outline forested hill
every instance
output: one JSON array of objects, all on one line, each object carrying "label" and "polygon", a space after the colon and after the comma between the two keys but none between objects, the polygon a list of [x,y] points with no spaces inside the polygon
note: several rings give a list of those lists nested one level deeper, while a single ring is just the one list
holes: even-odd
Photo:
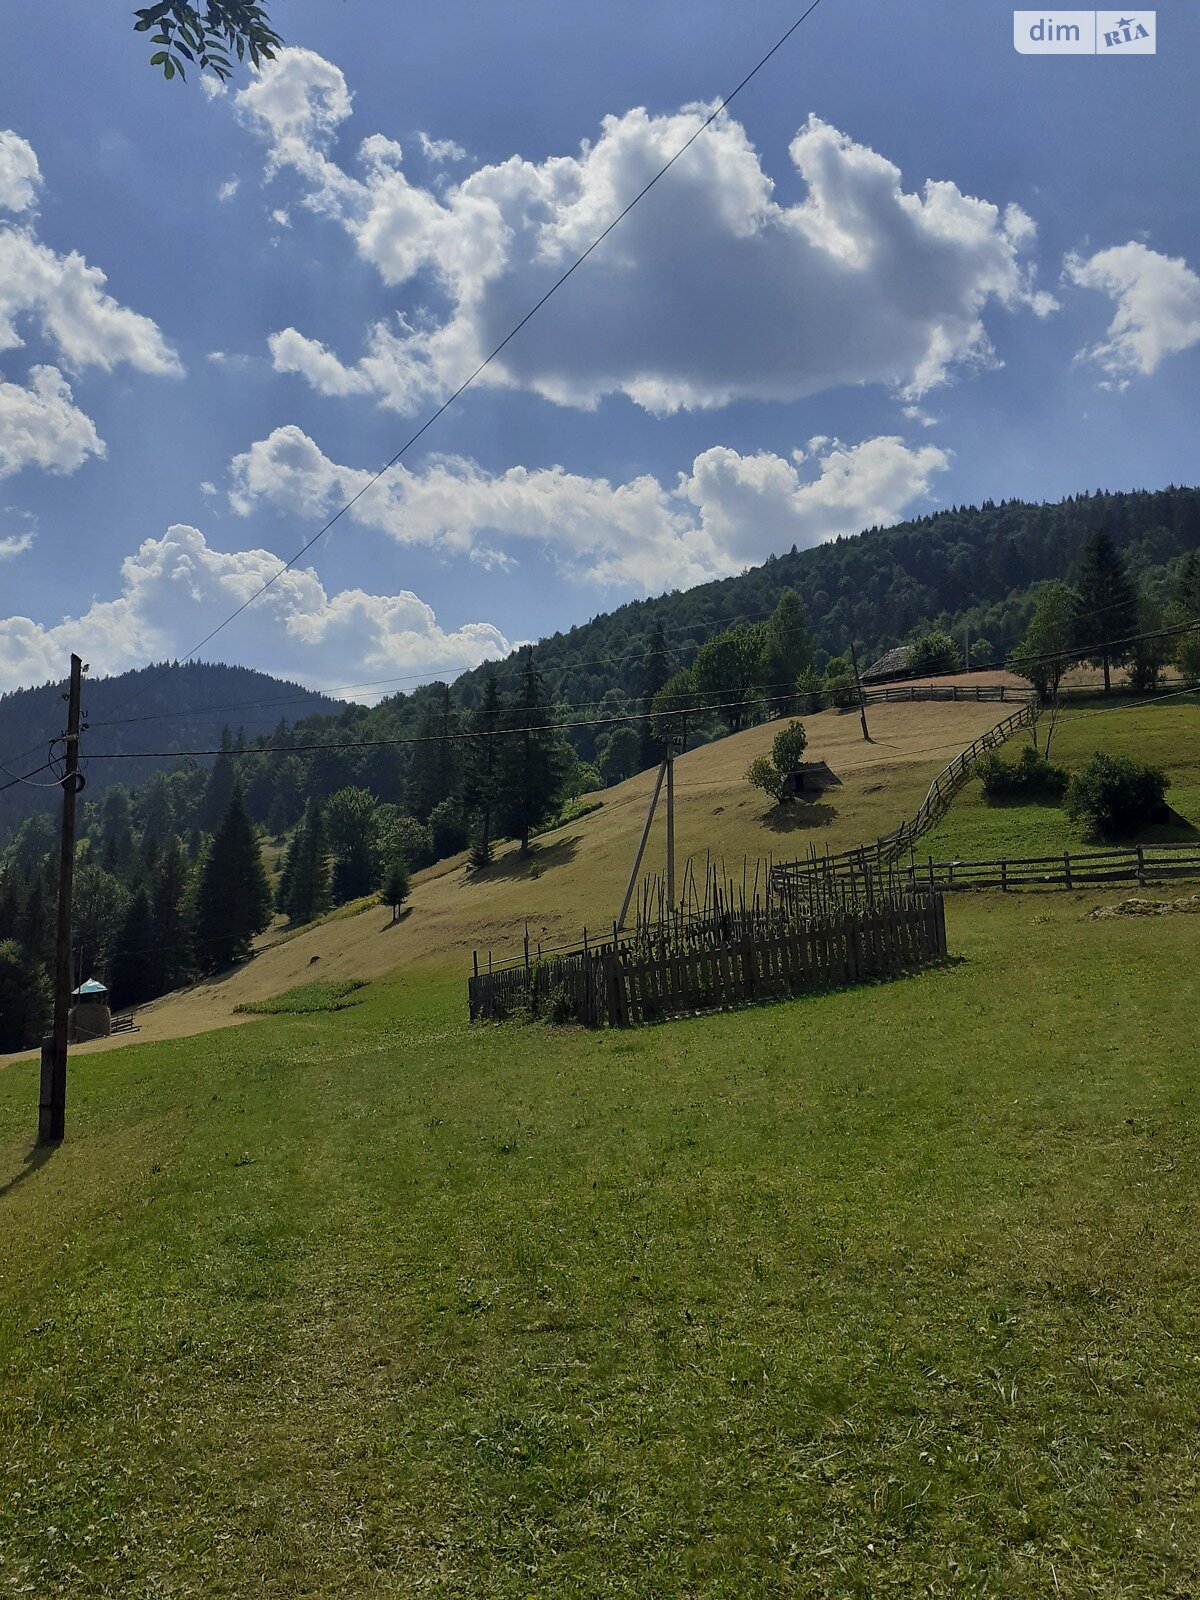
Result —
[{"label": "forested hill", "polygon": [[[281,721],[336,712],[340,703],[300,685],[243,667],[191,662],[164,670],[163,663],[110,678],[86,679],[83,706],[91,740],[107,750],[161,749],[170,751],[216,746],[226,725],[252,739],[272,731]],[[0,761],[7,761],[14,772],[24,773],[46,757],[48,738],[63,727],[65,681],[12,692],[0,696]],[[0,791],[0,840],[20,817],[58,805],[58,788],[39,790],[22,783]],[[128,785],[139,783],[166,763],[158,760],[129,760],[94,773],[96,790],[119,779]],[[14,766],[8,758],[19,754],[28,758]],[[10,780],[0,773],[0,786]]]},{"label": "forested hill", "polygon": [[[1020,643],[1032,610],[1032,589],[1044,580],[1070,577],[1086,540],[1099,529],[1108,532],[1124,556],[1139,591],[1163,599],[1177,558],[1200,546],[1200,488],[1171,487],[1154,491],[1082,494],[1054,504],[1033,504],[1014,500],[952,509],[776,557],[735,577],[627,605],[539,642],[536,657],[554,696],[573,705],[596,701],[614,687],[629,698],[640,693],[644,646],[657,620],[662,622],[675,668],[689,665],[700,643],[724,626],[769,615],[784,588],[795,588],[808,610],[818,668],[828,656],[844,655],[853,641],[865,662],[929,625],[990,643],[997,661]],[[463,676],[455,685],[456,698],[472,704],[485,668]]]},{"label": "forested hill", "polygon": [[[808,612],[817,669],[855,644],[862,663],[931,626],[961,635],[969,624],[977,662],[985,640],[997,662],[1018,645],[1028,623],[1037,586],[1050,578],[1070,578],[1085,542],[1100,529],[1111,534],[1140,593],[1164,599],[1185,553],[1200,546],[1200,489],[1170,487],[1162,490],[1078,495],[1052,505],[1015,501],[960,507],[776,557],[735,577],[629,604],[539,642],[534,653],[548,693],[564,722],[636,711],[643,694],[647,648],[656,622],[662,622],[671,671],[690,666],[700,645],[730,624],[766,618],[786,588],[795,589]],[[351,738],[388,739],[441,731],[449,718],[478,706],[486,676],[494,672],[506,697],[517,688],[517,655],[460,675],[445,703],[445,686],[434,683],[367,708],[334,701],[245,668],[188,664],[157,678],[160,668],[89,683],[86,698],[93,749],[180,750],[215,747],[224,725],[244,729],[248,742],[287,721],[296,736],[335,743]],[[409,784],[409,753],[395,751],[368,755],[356,764],[329,756],[320,773],[286,768],[290,813],[310,794],[320,801],[341,783],[364,783],[381,799],[400,800]],[[0,697],[0,758],[33,747],[44,751],[47,731],[61,726],[60,685]],[[0,792],[0,844],[22,816],[53,804],[58,792],[19,785]],[[95,764],[89,798],[95,799],[114,781],[136,786],[165,761]],[[582,760],[595,760],[600,729],[580,727],[570,738]],[[255,820],[265,820],[273,795],[265,774]]]}]

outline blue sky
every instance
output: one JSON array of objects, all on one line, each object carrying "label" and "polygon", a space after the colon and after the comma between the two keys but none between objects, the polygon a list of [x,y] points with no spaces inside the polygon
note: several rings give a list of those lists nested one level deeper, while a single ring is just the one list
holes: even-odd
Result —
[{"label": "blue sky", "polygon": [[[529,328],[381,486],[204,652],[329,686],[444,674],[628,599],[739,570],[772,552],[957,502],[1195,481],[1200,309],[1195,83],[1200,15],[1186,0],[1157,8],[1158,54],[1127,59],[1017,55],[1010,10],[987,1],[885,7],[860,0],[824,0],[806,24]],[[783,4],[398,6],[378,0],[291,0],[275,9],[290,48],[275,65],[216,94],[156,77],[123,6],[55,0],[5,16],[0,71],[0,624],[0,690],[58,675],[76,646],[100,673],[184,653],[298,547],[400,444],[697,123],[797,14]]]}]

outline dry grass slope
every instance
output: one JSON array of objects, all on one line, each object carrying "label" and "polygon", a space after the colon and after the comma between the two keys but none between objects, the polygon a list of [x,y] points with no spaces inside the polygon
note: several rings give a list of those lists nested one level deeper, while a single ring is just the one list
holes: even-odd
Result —
[{"label": "dry grass slope", "polygon": [[[235,1006],[261,1001],[308,979],[373,978],[418,965],[465,968],[473,949],[512,955],[528,920],[532,938],[551,943],[577,936],[581,927],[608,928],[617,911],[655,776],[643,773],[605,792],[603,808],[540,839],[527,862],[507,845],[484,875],[470,875],[461,856],[415,876],[410,905],[397,926],[379,906],[335,916],[292,938],[270,940],[248,965],[140,1010],[138,1039],[174,1038],[249,1019],[233,1015]],[[676,763],[677,850],[681,866],[687,854],[723,856],[729,867],[769,855],[786,859],[814,845],[836,849],[873,838],[913,813],[933,776],[954,754],[999,720],[1006,707],[975,702],[877,706],[869,711],[873,744],[863,744],[857,715],[831,711],[805,718],[811,758],[827,760],[845,784],[819,805],[778,813],[744,781],[751,759],[768,751],[779,724],[763,725],[693,751]],[[661,812],[647,849],[646,868],[660,869],[665,845]],[[94,1050],[120,1047],[116,1039],[87,1047]]]}]

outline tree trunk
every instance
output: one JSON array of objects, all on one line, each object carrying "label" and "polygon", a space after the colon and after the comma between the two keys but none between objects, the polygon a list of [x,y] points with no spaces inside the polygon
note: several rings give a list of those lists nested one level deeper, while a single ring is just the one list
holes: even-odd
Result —
[{"label": "tree trunk", "polygon": [[1111,694],[1110,665],[1109,655],[1106,651],[1102,657],[1104,680],[1104,691],[1105,695]]}]

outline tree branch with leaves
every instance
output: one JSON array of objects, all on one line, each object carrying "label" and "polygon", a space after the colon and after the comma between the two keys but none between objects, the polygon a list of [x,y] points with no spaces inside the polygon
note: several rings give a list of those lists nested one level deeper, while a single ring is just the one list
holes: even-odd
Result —
[{"label": "tree branch with leaves", "polygon": [[193,4],[186,0],[160,0],[154,5],[135,9],[135,32],[152,32],[151,43],[158,47],[150,59],[151,66],[160,67],[167,81],[177,76],[186,81],[185,63],[213,72],[223,82],[233,75],[232,51],[241,62],[248,58],[255,68],[272,59],[284,42],[271,26],[265,8],[254,0],[203,0],[203,4]]}]

